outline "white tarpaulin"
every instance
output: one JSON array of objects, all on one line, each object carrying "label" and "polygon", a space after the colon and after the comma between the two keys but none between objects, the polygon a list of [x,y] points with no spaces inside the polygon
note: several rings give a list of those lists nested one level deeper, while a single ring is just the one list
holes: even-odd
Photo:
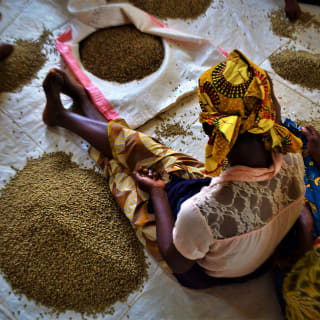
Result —
[{"label": "white tarpaulin", "polygon": [[[246,283],[198,291],[183,288],[165,274],[155,263],[151,261],[150,276],[142,290],[132,293],[126,302],[114,304],[115,314],[103,317],[98,314],[98,319],[178,320],[182,319],[227,320],[278,320],[283,319],[275,295],[272,278],[269,274]],[[311,91],[292,84],[278,76],[268,67],[268,57],[275,51],[287,44],[289,40],[285,38],[281,39],[270,32],[269,10],[283,8],[285,1],[275,0],[214,0],[205,14],[193,20],[167,19],[163,23],[186,34],[209,39],[213,44],[229,52],[235,48],[240,49],[257,64],[266,68],[273,79],[276,94],[281,104],[283,117],[306,119],[320,119],[319,91]],[[62,150],[73,153],[73,159],[82,165],[94,166],[86,152],[87,144],[81,139],[63,129],[49,129],[42,123],[41,116],[45,103],[45,98],[41,84],[48,70],[59,65],[60,57],[53,53],[47,56],[48,60],[39,72],[36,78],[15,93],[0,93],[0,187],[4,186],[6,180],[16,172],[11,166],[22,168],[27,157],[41,154],[45,151],[53,151]],[[0,23],[0,37],[2,41],[16,38],[29,39],[37,39],[42,32],[44,26],[53,32],[55,38],[71,28],[74,17],[68,12],[66,0],[1,0],[0,6],[4,18]],[[162,138],[164,142],[176,149],[190,154],[203,160],[203,149],[206,139],[197,120],[199,109],[196,93],[173,105],[168,111],[146,124],[140,129],[149,134],[154,134],[156,128],[165,122],[178,123],[192,131],[194,136]],[[25,296],[19,297],[11,293],[12,290],[1,275],[0,280],[0,320],[16,320],[57,319],[47,314],[47,309],[27,300]],[[309,29],[299,35],[300,45],[305,48],[310,46],[313,53],[320,53],[319,31]],[[83,7],[76,10],[85,10],[106,1],[81,1]],[[74,319],[80,320],[82,315],[72,312],[59,316],[60,320]],[[320,7],[302,6],[313,13],[319,13]],[[120,109],[117,109],[121,116],[125,116]],[[173,101],[180,92],[176,91]],[[105,97],[111,101],[110,96]]]}]

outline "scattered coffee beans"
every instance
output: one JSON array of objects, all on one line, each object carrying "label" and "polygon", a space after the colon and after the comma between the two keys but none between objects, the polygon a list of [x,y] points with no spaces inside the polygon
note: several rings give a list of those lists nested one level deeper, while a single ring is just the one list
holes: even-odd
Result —
[{"label": "scattered coffee beans", "polygon": [[286,37],[291,39],[296,40],[296,32],[305,28],[312,26],[318,31],[320,31],[320,21],[313,15],[308,12],[302,12],[299,18],[296,22],[292,23],[286,18],[284,10],[272,10],[269,16],[271,23],[271,28],[273,33],[281,37]]}]

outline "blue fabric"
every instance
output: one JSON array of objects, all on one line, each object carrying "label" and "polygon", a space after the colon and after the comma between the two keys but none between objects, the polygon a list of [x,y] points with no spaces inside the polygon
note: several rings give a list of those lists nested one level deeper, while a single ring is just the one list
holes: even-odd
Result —
[{"label": "blue fabric", "polygon": [[297,126],[291,119],[285,119],[284,126],[288,128],[291,132],[301,139],[303,143],[303,151],[305,170],[304,182],[306,186],[306,192],[305,197],[309,205],[310,209],[313,214],[315,228],[315,232],[314,237],[320,236],[320,184],[319,186],[320,178],[320,168],[316,167],[311,158],[307,153],[307,142],[304,136],[301,131],[301,127]]},{"label": "blue fabric", "polygon": [[[307,153],[307,141],[302,132],[300,127],[290,119],[286,119],[283,125],[295,135],[301,139],[303,143],[303,155],[305,170],[304,182],[306,186],[306,192],[305,197],[313,214],[315,229],[314,237],[320,236],[320,186],[318,186],[318,180],[320,180],[320,171],[314,164],[311,158]],[[290,260],[290,254],[297,245],[298,244],[297,237],[297,225],[295,224],[291,230],[281,242],[278,247],[278,251],[281,256],[287,256]],[[282,270],[277,268],[274,272],[274,281],[276,292],[284,317],[285,317],[285,301],[282,292],[282,287],[284,279],[288,270]]]},{"label": "blue fabric", "polygon": [[[186,179],[173,175],[169,183],[166,184],[166,190],[170,206],[173,214],[176,219],[182,203],[186,200],[199,192],[204,186],[208,186],[211,182],[211,178],[195,179]],[[150,213],[154,212],[152,201],[150,198],[148,205],[148,210]]]}]

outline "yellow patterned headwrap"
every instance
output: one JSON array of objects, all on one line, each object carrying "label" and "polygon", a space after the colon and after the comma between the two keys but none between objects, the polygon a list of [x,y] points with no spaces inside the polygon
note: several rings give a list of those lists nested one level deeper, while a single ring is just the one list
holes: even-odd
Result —
[{"label": "yellow patterned headwrap", "polygon": [[275,123],[276,113],[271,96],[271,88],[265,71],[246,58],[239,50],[233,50],[225,61],[214,66],[202,74],[199,80],[199,86],[198,90],[200,107],[202,111],[198,120],[202,123],[207,123],[213,127],[212,134],[206,146],[205,153],[205,166],[207,173],[212,176],[219,175],[227,156],[237,139],[238,135],[248,132],[255,134],[263,134],[265,146],[266,150],[276,150],[282,153],[291,152],[295,153],[301,151],[302,144],[301,140],[293,135],[284,127]]}]

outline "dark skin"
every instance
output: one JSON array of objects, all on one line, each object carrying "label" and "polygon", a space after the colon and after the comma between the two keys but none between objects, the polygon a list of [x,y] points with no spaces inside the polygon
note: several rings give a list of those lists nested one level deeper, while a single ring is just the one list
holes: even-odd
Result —
[{"label": "dark skin", "polygon": [[[107,138],[108,136],[108,124],[105,119],[91,102],[82,86],[66,75],[63,71],[56,69],[51,69],[43,83],[43,87],[47,98],[47,103],[43,113],[43,121],[49,126],[58,126],[70,130],[86,140],[99,151],[107,157],[112,158],[112,152]],[[71,97],[82,115],[77,114],[64,109],[59,96],[61,92]]]},{"label": "dark skin", "polygon": [[320,134],[316,129],[311,126],[305,126],[307,127],[302,128],[302,132],[305,137],[306,137],[307,141],[307,149],[310,156],[316,165],[320,168]]},{"label": "dark skin", "polygon": [[5,59],[10,56],[13,51],[14,47],[10,44],[5,43],[1,42],[0,43],[0,61],[4,60]]},{"label": "dark skin", "polygon": [[312,5],[320,5],[320,4],[319,0],[285,0],[285,11],[287,18],[292,22],[296,22],[294,21],[298,20],[302,13],[299,5],[298,2],[304,3]]},{"label": "dark skin", "polygon": [[[299,218],[299,241],[298,256],[304,255],[305,253],[313,248],[313,236],[312,236],[314,229],[314,224],[312,215],[308,208],[304,206]],[[320,168],[320,133],[316,129],[311,126],[307,126],[302,128],[302,132],[305,137],[307,141],[307,149],[310,156],[316,166]]]},{"label": "dark skin", "polygon": [[[43,121],[49,126],[59,126],[67,129],[82,137],[103,154],[111,159],[112,153],[108,140],[108,124],[105,119],[91,102],[82,86],[66,75],[63,71],[56,69],[51,69],[43,83],[43,87],[47,98],[47,103],[43,113]],[[157,240],[160,252],[174,273],[184,273],[192,268],[196,261],[188,259],[181,255],[174,245],[173,240],[173,234],[174,220],[165,189],[165,184],[158,173],[147,168],[139,168],[134,174],[136,180],[139,188],[149,193],[153,202],[156,224],[157,236]],[[268,167],[271,163],[271,154],[264,149],[262,140],[257,139],[253,134],[249,139],[244,135],[233,147],[229,160],[232,165],[237,165],[239,164],[254,167]],[[61,92],[71,97],[82,115],[77,114],[64,109],[59,96]],[[250,155],[256,155],[248,157],[247,147],[250,151]]]},{"label": "dark skin", "polygon": [[[0,61],[4,60],[5,59],[9,56],[10,56],[13,51],[14,47],[10,44],[4,43],[0,41]],[[1,11],[0,14],[0,21],[2,17]]]},{"label": "dark skin", "polygon": [[139,168],[135,175],[135,177],[139,187],[143,190],[149,193],[152,200],[155,214],[157,235],[157,240],[160,252],[165,261],[166,261],[174,273],[183,273],[191,269],[195,262],[196,261],[188,259],[181,255],[174,245],[173,242],[173,234],[174,220],[173,216],[165,188],[165,182],[161,180],[159,174],[155,171],[147,173],[149,169],[143,168]]},{"label": "dark skin", "polygon": [[301,11],[297,0],[285,0],[285,11],[286,15],[291,22],[295,22],[300,16],[301,15]]},{"label": "dark skin", "polygon": [[296,252],[296,256],[297,260],[305,254],[305,253],[313,248],[313,237],[312,235],[314,231],[314,224],[312,215],[308,208],[305,206],[303,206],[298,222],[298,246]]}]

